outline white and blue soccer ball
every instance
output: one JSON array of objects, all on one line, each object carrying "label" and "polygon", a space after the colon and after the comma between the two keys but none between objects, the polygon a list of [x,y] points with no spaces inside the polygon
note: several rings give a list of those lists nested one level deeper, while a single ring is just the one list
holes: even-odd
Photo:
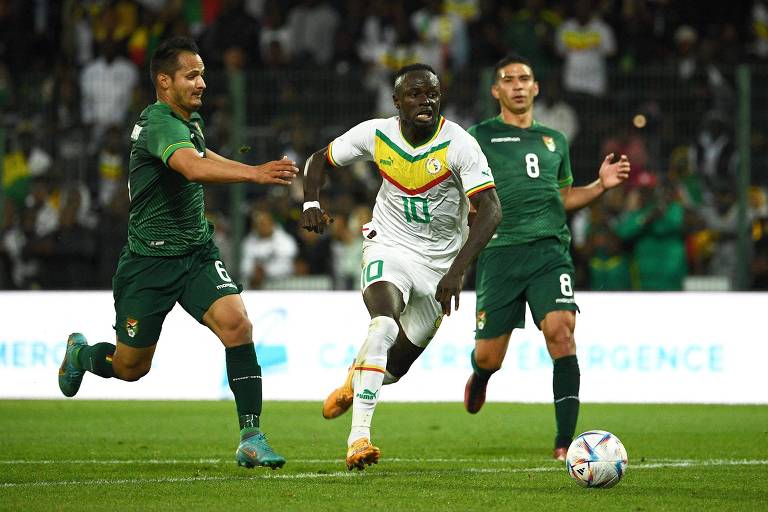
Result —
[{"label": "white and blue soccer ball", "polygon": [[583,433],[574,439],[567,452],[566,461],[567,470],[571,477],[579,484],[584,487],[607,488],[615,486],[622,478],[626,471],[628,463],[627,453],[620,439],[608,431],[592,430]]}]

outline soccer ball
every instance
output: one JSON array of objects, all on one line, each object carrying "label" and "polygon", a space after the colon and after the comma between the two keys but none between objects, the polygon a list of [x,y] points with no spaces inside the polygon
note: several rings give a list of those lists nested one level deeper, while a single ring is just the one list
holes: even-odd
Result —
[{"label": "soccer ball", "polygon": [[620,440],[610,432],[599,430],[592,430],[583,433],[573,440],[567,452],[566,461],[567,472],[580,486],[589,487],[608,488],[616,485],[625,474],[628,462],[626,450]]}]

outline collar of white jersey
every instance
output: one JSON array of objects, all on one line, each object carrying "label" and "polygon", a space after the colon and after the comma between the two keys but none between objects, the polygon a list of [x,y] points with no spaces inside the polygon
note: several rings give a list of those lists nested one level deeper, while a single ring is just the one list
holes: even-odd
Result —
[{"label": "collar of white jersey", "polygon": [[400,120],[399,116],[395,116],[395,118],[400,136],[403,141],[412,149],[417,149],[428,145],[432,143],[437,137],[445,123],[446,119],[440,114],[440,118],[436,126],[435,132],[432,135],[426,142],[417,146],[414,146],[410,143],[402,132],[401,126],[399,122]]}]

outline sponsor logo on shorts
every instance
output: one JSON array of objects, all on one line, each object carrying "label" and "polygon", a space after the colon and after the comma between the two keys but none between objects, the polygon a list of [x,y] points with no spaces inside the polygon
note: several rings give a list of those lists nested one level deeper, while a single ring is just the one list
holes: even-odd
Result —
[{"label": "sponsor logo on shorts", "polygon": [[558,298],[554,301],[557,303],[575,303],[575,299],[573,298]]},{"label": "sponsor logo on shorts", "polygon": [[126,321],[125,329],[129,337],[133,338],[138,333],[139,327],[139,321],[130,317],[128,317]]},{"label": "sponsor logo on shorts", "polygon": [[478,311],[476,319],[476,325],[478,330],[482,330],[485,326],[486,322],[486,312],[483,310],[479,311]]},{"label": "sponsor logo on shorts", "polygon": [[366,388],[361,392],[356,394],[357,397],[364,400],[375,400],[377,397],[378,392],[374,392]]},{"label": "sponsor logo on shorts", "polygon": [[236,290],[237,286],[235,284],[231,283],[224,283],[216,286],[216,289],[219,290],[225,288],[235,288]]}]

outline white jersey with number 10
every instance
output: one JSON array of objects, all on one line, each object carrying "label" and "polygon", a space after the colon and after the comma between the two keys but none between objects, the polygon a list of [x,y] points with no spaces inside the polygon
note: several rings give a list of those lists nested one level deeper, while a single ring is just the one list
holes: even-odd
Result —
[{"label": "white jersey with number 10", "polygon": [[469,195],[495,186],[487,161],[476,140],[458,125],[441,117],[431,139],[418,147],[411,146],[401,133],[398,116],[386,119],[375,119],[362,122],[331,142],[328,148],[328,160],[334,167],[345,166],[357,161],[373,161],[383,178],[374,208],[372,221],[363,228],[366,243],[382,244],[410,251],[413,257],[436,269],[447,269],[465,241],[468,230]]}]

